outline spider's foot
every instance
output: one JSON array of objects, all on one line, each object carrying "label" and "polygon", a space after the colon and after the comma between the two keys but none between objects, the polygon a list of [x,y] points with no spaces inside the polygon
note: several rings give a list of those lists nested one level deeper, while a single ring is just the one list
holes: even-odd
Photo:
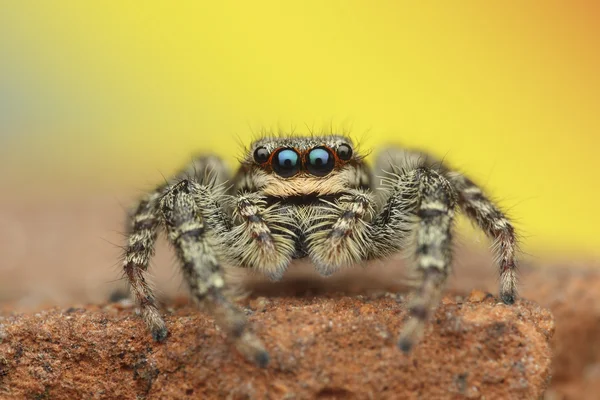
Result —
[{"label": "spider's foot", "polygon": [[154,305],[150,307],[142,305],[142,316],[148,327],[155,342],[161,342],[165,340],[168,335],[168,331],[165,322],[161,316],[158,310]]},{"label": "spider's foot", "polygon": [[411,352],[414,347],[419,341],[421,338],[425,322],[424,320],[420,320],[414,317],[408,321],[403,329],[401,334],[397,343],[398,348],[404,353],[407,354]]},{"label": "spider's foot", "polygon": [[154,340],[154,341],[158,342],[162,342],[166,339],[168,335],[168,331],[166,327],[158,327],[160,328],[153,329],[151,333]]},{"label": "spider's foot", "polygon": [[407,338],[402,338],[397,342],[398,347],[402,352],[406,354],[410,353],[414,345],[414,344],[411,339]]},{"label": "spider's foot", "polygon": [[512,292],[508,292],[506,293],[501,293],[500,298],[501,296],[501,299],[504,304],[511,305],[515,303],[516,299],[516,294]]},{"label": "spider's foot", "polygon": [[514,304],[516,300],[517,296],[517,280],[516,273],[514,265],[508,267],[503,267],[503,270],[500,276],[500,297],[503,302],[508,305]]},{"label": "spider's foot", "polygon": [[262,351],[262,352],[257,353],[254,361],[259,367],[264,368],[269,364],[270,359],[269,355],[266,351]]},{"label": "spider's foot", "polygon": [[246,331],[239,338],[235,340],[234,344],[238,351],[248,360],[258,365],[259,367],[264,368],[268,365],[270,358],[262,343],[253,333]]}]

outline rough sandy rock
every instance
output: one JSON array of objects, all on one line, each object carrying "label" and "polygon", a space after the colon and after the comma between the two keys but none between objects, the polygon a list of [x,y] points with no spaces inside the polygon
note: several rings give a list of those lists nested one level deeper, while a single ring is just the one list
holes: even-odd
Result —
[{"label": "rough sandy rock", "polygon": [[271,364],[265,369],[260,369],[233,352],[211,318],[189,306],[176,306],[166,315],[171,334],[165,344],[153,344],[140,319],[130,309],[116,304],[44,311],[35,314],[4,317],[2,324],[0,351],[0,397],[42,399],[106,398],[117,399],[157,398],[304,399],[456,398],[507,399],[540,398],[550,379],[550,339],[555,328],[551,313],[528,301],[520,301],[514,306],[501,305],[491,296],[476,292],[463,301],[454,297],[445,297],[421,343],[408,357],[395,347],[396,338],[406,316],[401,296],[355,297],[332,296],[256,299],[246,302],[246,309],[271,355]]},{"label": "rough sandy rock", "polygon": [[[553,351],[552,374],[552,382],[546,394],[546,400],[576,399],[581,400],[598,400],[600,396],[600,265],[589,260],[576,262],[572,260],[564,263],[556,262],[541,264],[524,263],[520,267],[519,282],[520,296],[534,301],[546,308],[550,309],[555,319],[556,331],[551,342]],[[285,281],[276,285],[267,282],[258,287],[259,291],[269,294],[293,293],[308,289],[316,293],[326,292],[330,288],[358,293],[379,288],[391,291],[407,291],[398,284],[398,276],[402,275],[401,264],[391,262],[378,269],[374,268],[363,270],[345,271],[345,276],[340,277],[337,281],[325,280],[313,275],[309,275],[310,269],[303,271],[306,277],[296,277],[285,286]],[[486,266],[492,265],[492,261],[488,253],[473,253],[467,258],[465,254],[457,261],[458,265],[449,285],[449,291],[462,296],[475,286],[496,294],[498,289],[498,279]]]},{"label": "rough sandy rock", "polygon": [[552,341],[553,354],[552,375],[552,389],[547,395],[548,400],[561,399],[595,400],[600,398],[600,269],[565,268],[537,269],[531,272],[525,279],[533,284],[524,289],[525,296],[551,309],[556,320],[556,331]]},{"label": "rough sandy rock", "polygon": [[[556,331],[551,342],[553,351],[552,378],[551,386],[545,397],[549,400],[569,399],[586,400],[600,400],[600,264],[588,261],[584,262],[569,262],[540,265],[524,266],[520,268],[520,295],[550,309],[555,319]],[[469,288],[478,287],[492,291],[496,290],[498,281],[485,276],[485,271],[476,267],[487,263],[476,258],[460,272],[459,278],[454,280],[453,289],[462,294]]]}]

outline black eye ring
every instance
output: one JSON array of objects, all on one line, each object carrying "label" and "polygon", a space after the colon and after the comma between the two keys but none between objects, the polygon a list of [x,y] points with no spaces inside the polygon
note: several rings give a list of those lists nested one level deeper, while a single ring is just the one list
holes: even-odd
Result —
[{"label": "black eye ring", "polygon": [[289,148],[283,148],[276,151],[272,159],[272,167],[275,172],[280,176],[285,178],[293,176],[297,174],[301,167],[301,163],[300,156],[296,150]]},{"label": "black eye ring", "polygon": [[341,144],[337,149],[337,154],[340,159],[344,161],[349,161],[352,156],[352,150],[350,146],[346,144]]},{"label": "black eye ring", "polygon": [[311,149],[305,157],[305,165],[309,173],[316,176],[324,176],[330,173],[334,169],[335,165],[335,160],[334,156],[331,151],[326,147],[321,146]]},{"label": "black eye ring", "polygon": [[254,152],[254,159],[258,164],[262,164],[268,161],[270,154],[268,150],[264,147],[263,148],[262,146],[257,148]]}]

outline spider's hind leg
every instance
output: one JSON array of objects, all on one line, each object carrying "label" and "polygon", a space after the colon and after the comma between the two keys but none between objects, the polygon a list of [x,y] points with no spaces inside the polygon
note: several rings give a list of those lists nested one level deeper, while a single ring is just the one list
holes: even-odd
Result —
[{"label": "spider's hind leg", "polygon": [[130,218],[130,224],[128,242],[125,248],[123,267],[124,274],[139,305],[142,317],[151,332],[154,341],[163,341],[167,336],[167,329],[158,309],[156,300],[151,287],[145,278],[151,257],[154,253],[154,244],[156,240],[159,223],[159,217],[156,207],[157,201],[164,187],[160,187],[140,201],[134,214]]},{"label": "spider's hind leg", "polygon": [[505,304],[513,304],[517,296],[517,269],[516,265],[517,239],[514,227],[504,214],[483,192],[478,186],[465,176],[457,172],[449,172],[447,176],[456,189],[459,197],[459,204],[466,214],[494,241],[493,250],[495,254],[495,259],[500,271],[500,297]]},{"label": "spider's hind leg", "polygon": [[[256,337],[252,331],[243,312],[228,300],[223,293],[224,282],[222,269],[215,251],[216,247],[207,233],[208,228],[202,221],[193,191],[201,185],[185,180],[172,187],[160,200],[160,209],[167,229],[169,241],[173,244],[181,264],[185,280],[189,287],[193,297],[200,305],[205,307],[215,318],[219,326],[226,331],[228,337],[246,358],[262,366],[266,366],[270,359],[262,344]],[[204,210],[206,215],[211,210]]]}]

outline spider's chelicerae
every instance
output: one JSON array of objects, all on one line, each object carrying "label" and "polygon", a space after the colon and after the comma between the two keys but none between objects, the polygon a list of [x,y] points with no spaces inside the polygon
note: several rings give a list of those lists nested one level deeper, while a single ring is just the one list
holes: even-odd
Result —
[{"label": "spider's chelicerae", "polygon": [[458,206],[495,242],[494,250],[500,274],[500,297],[504,303],[511,304],[516,298],[515,235],[513,227],[504,215],[471,180],[424,153],[397,148],[387,149],[376,160],[376,174],[372,172],[349,138],[338,135],[306,137],[265,137],[252,143],[235,174],[231,177],[224,162],[212,155],[199,157],[172,179],[143,198],[132,216],[124,260],[124,271],[154,339],[160,342],[167,337],[167,329],[145,277],[159,227],[164,227],[180,261],[184,277],[194,298],[209,311],[242,354],[262,366],[268,363],[268,354],[247,323],[244,313],[224,295],[223,263],[259,270],[275,281],[282,277],[292,260],[308,257],[321,275],[329,275],[344,266],[387,257],[406,248],[412,249],[414,266],[419,278],[418,288],[409,304],[409,319],[399,337],[398,346],[407,353],[417,341],[428,318],[439,301],[450,269],[453,221]]}]

